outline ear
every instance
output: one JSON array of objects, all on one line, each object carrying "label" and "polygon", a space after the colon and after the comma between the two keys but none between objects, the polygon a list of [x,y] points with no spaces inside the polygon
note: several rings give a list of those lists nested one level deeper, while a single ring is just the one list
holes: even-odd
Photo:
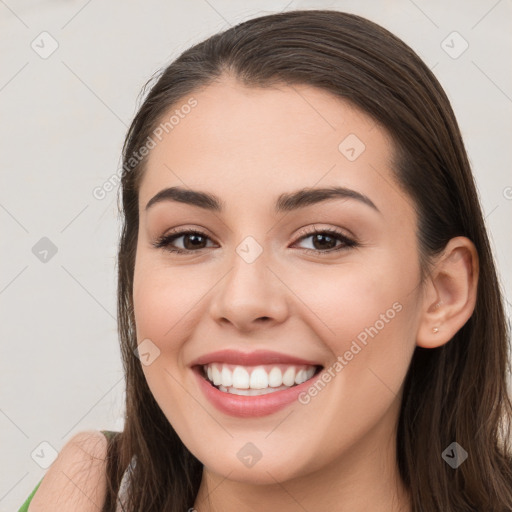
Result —
[{"label": "ear", "polygon": [[475,247],[471,240],[465,237],[455,237],[449,241],[441,255],[437,257],[434,265],[424,285],[423,306],[417,334],[417,345],[424,348],[436,348],[450,341],[453,337],[463,326],[473,313],[476,301],[479,270],[478,255]]}]

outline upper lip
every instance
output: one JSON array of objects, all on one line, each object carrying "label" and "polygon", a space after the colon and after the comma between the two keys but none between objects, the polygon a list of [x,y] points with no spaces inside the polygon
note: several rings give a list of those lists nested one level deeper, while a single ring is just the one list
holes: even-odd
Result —
[{"label": "upper lip", "polygon": [[246,366],[253,366],[267,364],[291,364],[302,365],[321,366],[320,363],[289,355],[271,351],[263,350],[258,350],[250,352],[244,352],[232,349],[224,349],[203,355],[193,361],[190,366],[200,365],[204,365],[215,362]]}]

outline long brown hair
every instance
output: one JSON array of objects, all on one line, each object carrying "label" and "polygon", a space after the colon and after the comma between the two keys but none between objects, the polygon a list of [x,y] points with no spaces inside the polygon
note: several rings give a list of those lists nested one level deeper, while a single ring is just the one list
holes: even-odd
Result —
[{"label": "long brown hair", "polygon": [[[508,354],[509,337],[500,287],[467,154],[450,103],[435,76],[411,48],[384,28],[357,15],[327,10],[308,10],[280,13],[251,19],[209,38],[188,49],[158,75],[129,128],[123,149],[122,206],[123,223],[118,255],[118,310],[119,334],[126,380],[126,412],[124,429],[109,446],[107,470],[108,492],[103,512],[113,512],[122,473],[135,454],[138,460],[132,478],[129,511],[184,511],[193,506],[201,482],[202,464],[186,448],[153,398],[134,350],[137,346],[132,289],[139,220],[138,191],[146,159],[136,157],[166,113],[218,78],[229,74],[250,87],[263,87],[274,84],[306,84],[328,91],[352,103],[380,123],[394,138],[396,179],[413,200],[418,214],[418,232],[422,270],[427,274],[431,258],[440,252],[452,237],[465,236],[472,240],[478,250],[480,274],[475,312],[450,342],[434,350],[416,347],[406,378],[397,432],[397,460],[401,478],[410,492],[414,512],[503,511],[512,509],[512,460],[509,443],[512,406],[507,390]],[[454,440],[468,452],[468,459],[455,469],[444,461],[441,454]]]}]

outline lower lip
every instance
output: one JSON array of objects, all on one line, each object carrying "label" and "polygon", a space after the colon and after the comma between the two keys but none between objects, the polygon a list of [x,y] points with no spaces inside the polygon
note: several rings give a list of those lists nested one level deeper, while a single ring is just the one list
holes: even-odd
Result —
[{"label": "lower lip", "polygon": [[251,417],[259,417],[268,415],[278,411],[298,400],[298,395],[307,389],[311,384],[311,380],[318,377],[319,373],[309,380],[285,390],[271,392],[265,395],[249,396],[244,396],[220,391],[202,376],[200,368],[196,367],[193,371],[197,378],[201,389],[205,395],[217,409],[224,413],[232,416],[244,418]]}]

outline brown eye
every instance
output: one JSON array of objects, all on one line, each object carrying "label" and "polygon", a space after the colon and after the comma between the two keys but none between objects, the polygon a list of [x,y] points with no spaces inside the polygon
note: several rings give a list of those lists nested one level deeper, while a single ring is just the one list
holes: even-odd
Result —
[{"label": "brown eye", "polygon": [[[206,248],[205,244],[210,240],[208,236],[201,232],[192,230],[188,230],[162,236],[157,241],[153,243],[153,246],[157,248],[165,248],[166,251],[179,253],[194,252]],[[181,243],[183,247],[177,247],[174,245],[179,239],[183,239]]]},{"label": "brown eye", "polygon": [[333,249],[336,245],[337,241],[335,237],[321,233],[317,233],[319,234],[312,235],[312,244],[315,249],[322,250],[326,250]]},{"label": "brown eye", "polygon": [[331,229],[326,229],[322,230],[315,230],[301,237],[298,241],[303,241],[311,238],[310,248],[305,248],[303,249],[309,253],[316,254],[327,254],[357,246],[357,242],[349,238],[342,233]]},{"label": "brown eye", "polygon": [[183,243],[184,247],[188,250],[198,249],[204,248],[203,246],[205,242],[205,237],[201,235],[195,234],[187,234],[182,236],[178,238],[183,238]]}]

